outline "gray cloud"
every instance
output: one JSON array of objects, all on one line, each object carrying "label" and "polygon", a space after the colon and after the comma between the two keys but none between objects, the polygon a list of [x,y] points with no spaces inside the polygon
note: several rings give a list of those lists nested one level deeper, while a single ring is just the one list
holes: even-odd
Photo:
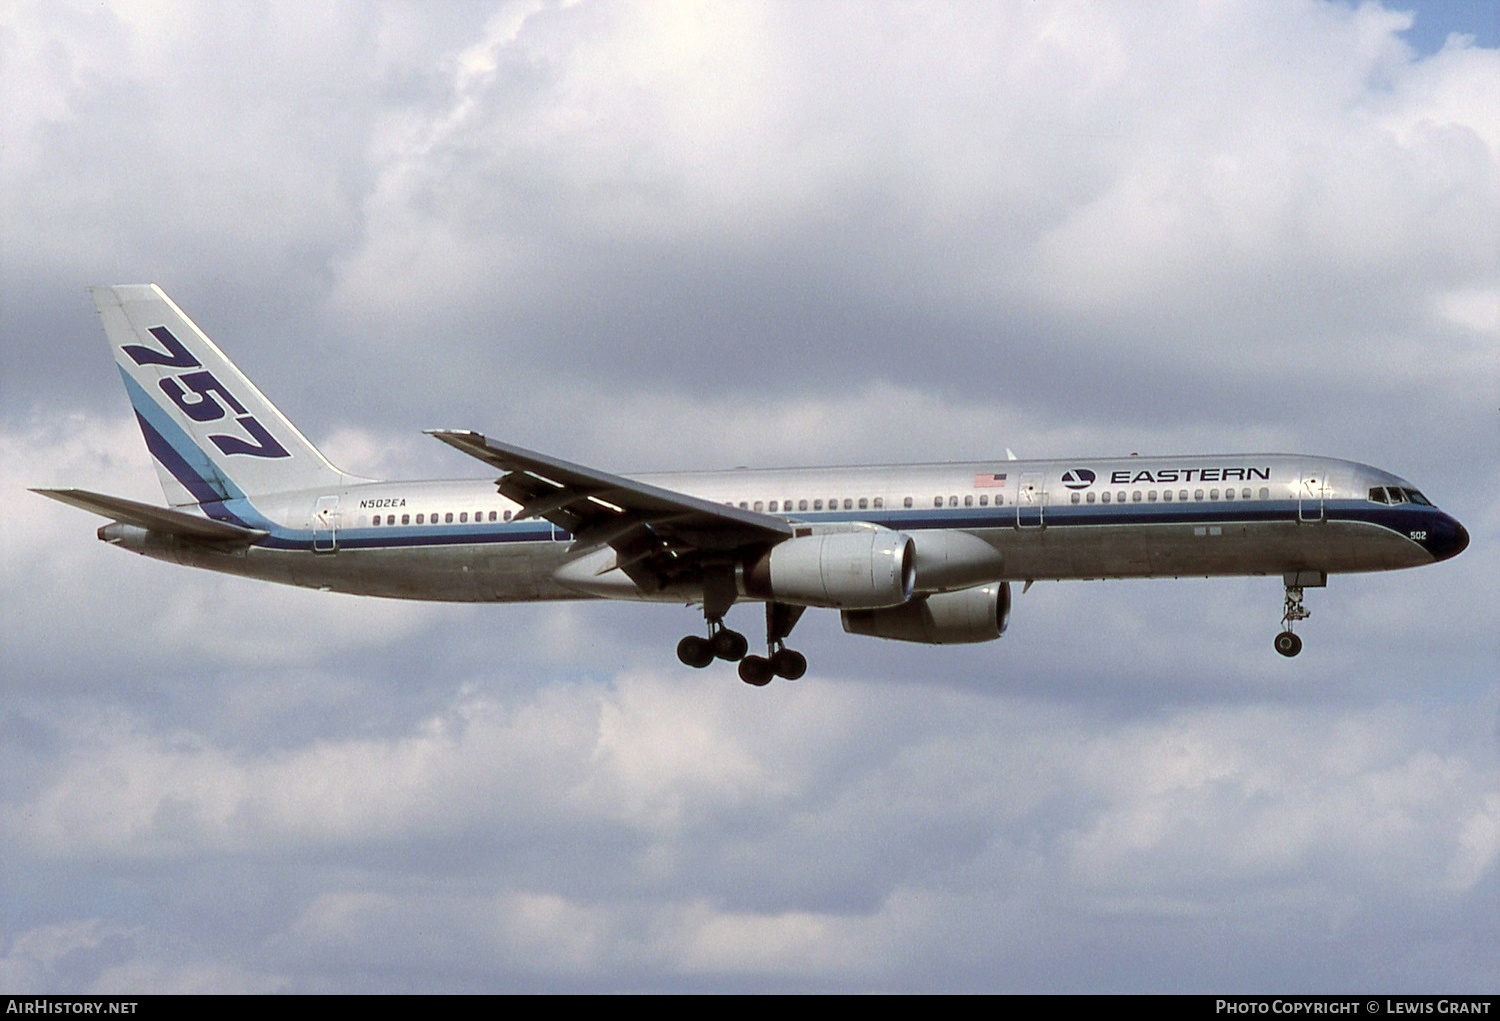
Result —
[{"label": "gray cloud", "polygon": [[[939,8],[579,3],[339,7],[48,5],[0,15],[3,380],[0,390],[0,847],[0,987],[24,991],[827,990],[1493,989],[1500,838],[1493,483],[1500,319],[1498,53],[1481,39],[1410,48],[1412,16],[1368,4],[943,6]],[[379,603],[177,571],[94,543],[95,520],[25,493],[25,486],[76,485],[156,501],[155,482],[82,287],[146,279],[158,281],[335,460],[360,473],[396,477],[476,474],[419,428],[468,426],[615,470],[856,461],[1287,449],[1353,457],[1403,472],[1467,523],[1475,543],[1460,559],[1422,572],[1340,578],[1313,595],[1308,650],[1293,664],[1268,649],[1282,594],[1274,579],[1038,586],[1018,598],[1007,637],[984,648],[909,648],[843,636],[833,616],[811,613],[796,632],[815,667],[805,681],[753,692],[723,671],[681,672],[669,650],[696,610],[609,604],[465,607]]]}]

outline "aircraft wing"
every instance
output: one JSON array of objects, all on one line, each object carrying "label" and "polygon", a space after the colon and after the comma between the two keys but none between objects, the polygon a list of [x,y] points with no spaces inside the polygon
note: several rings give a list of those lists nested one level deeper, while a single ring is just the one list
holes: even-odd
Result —
[{"label": "aircraft wing", "polygon": [[701,570],[705,563],[743,548],[771,545],[793,536],[794,528],[781,518],[717,503],[583,466],[519,447],[487,439],[483,434],[464,430],[431,430],[427,433],[503,472],[496,485],[502,495],[522,506],[518,519],[537,516],[575,535],[575,550],[607,544],[617,552],[615,565],[648,591]]},{"label": "aircraft wing", "polygon": [[269,533],[170,509],[78,489],[32,489],[36,493],[125,524],[135,525],[150,531],[174,535],[201,542],[249,544]]}]

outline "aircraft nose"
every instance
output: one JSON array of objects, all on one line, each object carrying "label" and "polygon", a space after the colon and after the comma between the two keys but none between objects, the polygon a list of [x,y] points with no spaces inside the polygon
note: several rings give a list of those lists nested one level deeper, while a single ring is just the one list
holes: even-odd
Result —
[{"label": "aircraft nose", "polygon": [[1435,521],[1429,539],[1428,547],[1435,559],[1440,561],[1452,558],[1466,549],[1470,541],[1469,533],[1457,520],[1443,513]]}]

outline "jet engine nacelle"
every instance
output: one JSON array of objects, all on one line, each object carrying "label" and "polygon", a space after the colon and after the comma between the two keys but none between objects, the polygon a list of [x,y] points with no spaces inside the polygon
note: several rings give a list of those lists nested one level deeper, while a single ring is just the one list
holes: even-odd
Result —
[{"label": "jet engine nacelle", "polygon": [[915,586],[915,551],[913,541],[904,534],[888,530],[865,530],[822,533],[787,539],[745,567],[741,581],[744,594],[756,598],[806,606],[846,609],[866,609],[898,606],[909,599]]},{"label": "jet engine nacelle", "polygon": [[847,633],[929,644],[975,643],[997,639],[1006,629],[1011,602],[1009,582],[999,582],[953,592],[929,594],[892,608],[845,610],[841,615],[843,627]]}]

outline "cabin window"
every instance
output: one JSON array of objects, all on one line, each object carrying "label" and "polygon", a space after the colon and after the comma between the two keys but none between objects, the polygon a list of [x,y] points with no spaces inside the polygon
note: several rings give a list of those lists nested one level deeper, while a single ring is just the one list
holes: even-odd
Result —
[{"label": "cabin window", "polygon": [[1194,500],[1199,501],[1204,500],[1204,491],[1201,489],[1194,489]]},{"label": "cabin window", "polygon": [[882,509],[884,505],[883,497],[875,497],[873,500],[873,507],[876,509]]},{"label": "cabin window", "polygon": [[1270,498],[1270,492],[1268,488],[1262,487],[1259,491],[1259,499],[1266,500]]},{"label": "cabin window", "polygon": [[759,500],[754,502],[753,509],[758,512],[764,510],[764,502]]},{"label": "cabin window", "polygon": [[798,510],[804,512],[808,510],[808,502],[806,499],[798,500]]},{"label": "cabin window", "polygon": [[1111,495],[1108,491],[1104,491],[1101,496],[1102,503],[1107,504],[1111,502]]},{"label": "cabin window", "polygon": [[1188,491],[1185,489],[1179,491],[1178,495],[1179,501],[1188,501]]},{"label": "cabin window", "polygon": [[943,498],[940,496],[936,496],[934,499],[934,507],[941,508],[944,504]]},{"label": "cabin window", "polygon": [[1209,499],[1212,501],[1217,501],[1219,498],[1219,490],[1216,488],[1210,490],[1209,495]]},{"label": "cabin window", "polygon": [[1225,500],[1231,500],[1235,499],[1235,491],[1231,488],[1227,488],[1225,491]]},{"label": "cabin window", "polygon": [[769,512],[776,512],[778,509],[778,501],[773,500],[769,502],[768,508],[767,508]]},{"label": "cabin window", "polygon": [[1071,501],[1074,505],[1080,503],[1081,497],[1080,493],[1076,491],[1071,493]]},{"label": "cabin window", "polygon": [[913,506],[913,498],[909,496],[904,498],[903,507],[910,510]]},{"label": "cabin window", "polygon": [[1173,499],[1173,491],[1169,490],[1164,490],[1162,494],[1162,498],[1164,502],[1171,502]]},{"label": "cabin window", "polygon": [[1086,495],[1086,503],[1092,504],[1096,502],[1096,495],[1093,491],[1089,491]]},{"label": "cabin window", "polygon": [[1126,502],[1126,495],[1125,491],[1117,491],[1116,498],[1116,502],[1121,503]]},{"label": "cabin window", "polygon": [[454,519],[454,515],[453,512],[445,512],[444,519],[445,523],[453,523]]},{"label": "cabin window", "polygon": [[973,498],[972,494],[967,494],[969,495],[965,495],[963,499],[965,507],[973,507]]},{"label": "cabin window", "polygon": [[1139,489],[1132,492],[1132,502],[1141,502],[1142,498],[1142,493]]},{"label": "cabin window", "polygon": [[1147,492],[1147,498],[1148,502],[1155,502],[1158,497],[1157,491],[1153,489]]},{"label": "cabin window", "polygon": [[1251,499],[1252,494],[1250,487],[1244,487],[1241,492],[1241,498],[1246,500]]},{"label": "cabin window", "polygon": [[404,525],[409,524],[410,514],[403,514],[401,517],[401,523]]},{"label": "cabin window", "polygon": [[954,495],[949,496],[948,507],[958,507],[958,497]]},{"label": "cabin window", "polygon": [[468,512],[460,512],[460,523],[467,523],[469,518]]},{"label": "cabin window", "polygon": [[813,502],[813,511],[821,511],[823,508],[823,499],[815,499]]},{"label": "cabin window", "polygon": [[868,508],[868,498],[864,497],[858,498],[858,508],[863,510]]}]

